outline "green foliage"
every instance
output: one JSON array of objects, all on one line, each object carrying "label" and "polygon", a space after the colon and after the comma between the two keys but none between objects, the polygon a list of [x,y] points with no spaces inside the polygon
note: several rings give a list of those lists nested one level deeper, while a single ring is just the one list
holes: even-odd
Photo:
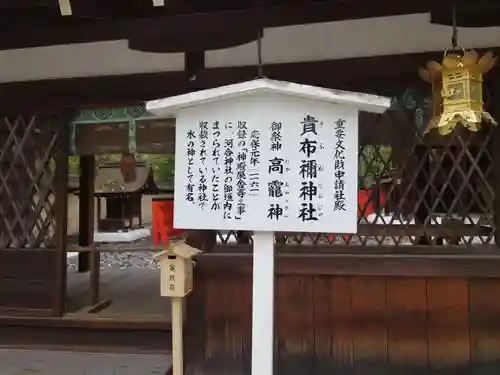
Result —
[{"label": "green foliage", "polygon": [[162,155],[144,154],[140,156],[142,160],[145,160],[152,166],[155,180],[162,183],[171,183],[173,182],[175,163],[174,159],[174,155]]},{"label": "green foliage", "polygon": [[70,156],[68,161],[69,165],[69,174],[72,175],[79,175],[80,171],[80,169],[79,164],[80,166],[80,161],[79,156]]}]

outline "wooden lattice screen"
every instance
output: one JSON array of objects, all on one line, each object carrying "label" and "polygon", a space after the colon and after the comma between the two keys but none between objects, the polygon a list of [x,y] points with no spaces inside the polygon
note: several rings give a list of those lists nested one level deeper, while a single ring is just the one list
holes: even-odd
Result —
[{"label": "wooden lattice screen", "polygon": [[56,227],[55,212],[55,157],[57,153],[57,121],[43,121],[34,116],[28,117],[18,116],[10,118],[4,118],[0,127],[0,141],[1,145],[0,160],[0,249],[13,248],[40,248],[55,247],[54,241]]},{"label": "wooden lattice screen", "polygon": [[58,316],[63,315],[66,272],[66,233],[69,141],[67,139],[67,124],[62,117],[21,115],[13,117],[0,117],[0,316]]},{"label": "wooden lattice screen", "polygon": [[[442,137],[432,134],[424,135],[430,104],[428,99],[416,100],[407,97],[394,103],[391,109],[383,115],[361,113],[359,132],[359,156],[358,235],[352,236],[335,233],[312,234],[308,233],[276,234],[277,243],[308,246],[314,245],[408,246],[415,245],[437,246],[441,245],[466,246],[494,245],[495,226],[493,220],[493,207],[495,195],[492,180],[494,170],[493,166],[492,147],[495,130],[493,126],[486,126],[479,133],[471,133],[460,127],[450,136]],[[249,242],[249,237],[241,233],[218,233],[220,243],[224,244]]]}]

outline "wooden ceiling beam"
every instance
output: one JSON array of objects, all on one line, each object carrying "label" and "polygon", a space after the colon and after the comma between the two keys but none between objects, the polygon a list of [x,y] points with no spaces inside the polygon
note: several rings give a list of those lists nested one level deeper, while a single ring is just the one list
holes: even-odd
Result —
[{"label": "wooden ceiling beam", "polygon": [[[192,56],[188,69],[197,71],[195,81],[184,71],[116,76],[94,77],[8,83],[0,84],[0,113],[11,112],[27,112],[31,109],[51,109],[64,107],[90,105],[120,105],[186,93],[196,89],[205,89],[250,80],[256,78],[257,68],[253,66],[218,68],[202,68],[203,61],[201,52]],[[264,72],[268,78],[284,80],[325,87],[383,94],[391,94],[391,90],[414,85],[429,86],[418,77],[417,70],[428,61],[442,59],[442,52],[431,53],[387,56],[352,59],[265,65]],[[489,74],[486,80],[487,84],[500,84],[500,67],[495,67],[496,71]],[[500,54],[500,47],[491,49],[496,55]],[[342,74],[332,74],[332,72],[342,72]],[[486,50],[478,50],[481,54]]]},{"label": "wooden ceiling beam", "polygon": [[262,27],[274,27],[326,22],[343,20],[368,18],[430,12],[434,0],[422,0],[418,2],[395,2],[391,0],[379,0],[375,2],[371,0],[359,0],[355,2],[337,1],[319,1],[283,4],[261,8],[256,7],[244,9],[230,10],[216,12],[180,14],[142,19],[137,19],[132,23],[134,31],[140,31],[144,33],[153,33],[161,28],[166,33],[169,29],[173,32],[193,30],[193,25],[202,30],[204,26],[223,23],[229,20],[233,23],[243,22],[248,23],[248,19],[259,20]]},{"label": "wooden ceiling beam", "polygon": [[[485,27],[500,26],[500,2],[497,0],[475,0],[474,2],[463,0],[454,0],[456,3],[456,22],[459,27]],[[445,25],[449,26],[453,25],[452,8],[453,4],[453,0],[440,0],[431,14],[431,22],[437,24]]]},{"label": "wooden ceiling beam", "polygon": [[422,0],[418,2],[394,2],[394,0],[359,0],[355,2],[339,1],[319,1],[277,5],[268,7],[263,11],[256,9],[246,9],[222,11],[216,12],[173,14],[133,19],[68,19],[64,17],[43,22],[30,19],[23,22],[18,20],[9,27],[4,26],[0,36],[0,49],[25,48],[43,46],[127,39],[136,34],[152,34],[162,29],[162,35],[174,35],[179,32],[187,33],[194,30],[201,34],[212,25],[230,19],[236,22],[248,23],[248,19],[256,19],[261,16],[264,27],[273,27],[351,19],[355,19],[428,12],[432,7],[434,0]]},{"label": "wooden ceiling beam", "polygon": [[54,6],[54,0],[2,0],[0,3],[0,8],[7,9],[15,9],[43,7],[49,7]]}]

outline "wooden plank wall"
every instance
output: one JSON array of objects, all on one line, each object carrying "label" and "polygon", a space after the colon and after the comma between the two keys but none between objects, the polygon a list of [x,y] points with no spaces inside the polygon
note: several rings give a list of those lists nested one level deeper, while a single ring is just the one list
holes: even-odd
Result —
[{"label": "wooden plank wall", "polygon": [[36,249],[34,250],[25,249],[21,250],[0,250],[0,315],[46,316],[54,315],[54,306],[56,301],[59,288],[57,287],[58,257],[57,251],[53,250]]},{"label": "wooden plank wall", "polygon": [[[500,279],[433,277],[306,275],[278,274],[275,283],[275,360],[276,374],[283,375],[305,374],[312,375],[341,374],[458,374],[498,374],[500,370]],[[221,271],[214,274],[198,274],[193,293],[188,299],[187,349],[190,366],[187,373],[210,374],[248,374],[250,370],[251,330],[251,276],[246,272],[237,277],[233,271],[228,277]]]}]

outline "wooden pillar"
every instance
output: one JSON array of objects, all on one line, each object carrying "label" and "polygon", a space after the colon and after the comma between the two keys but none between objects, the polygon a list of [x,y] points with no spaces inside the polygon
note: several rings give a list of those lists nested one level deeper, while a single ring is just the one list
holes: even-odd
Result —
[{"label": "wooden pillar", "polygon": [[[79,239],[78,237],[79,246],[89,246],[93,243],[94,227],[94,206],[95,172],[95,155],[81,155],[80,160],[79,197]],[[86,272],[90,270],[90,252],[83,252],[78,254],[78,272]]]},{"label": "wooden pillar", "polygon": [[56,167],[54,183],[55,187],[56,217],[56,246],[58,254],[57,269],[57,282],[55,294],[55,305],[54,312],[56,316],[60,316],[64,315],[66,308],[67,270],[67,234],[68,212],[68,207],[69,159],[69,129],[67,117],[63,116],[58,125],[57,134],[58,152],[56,156]]}]

